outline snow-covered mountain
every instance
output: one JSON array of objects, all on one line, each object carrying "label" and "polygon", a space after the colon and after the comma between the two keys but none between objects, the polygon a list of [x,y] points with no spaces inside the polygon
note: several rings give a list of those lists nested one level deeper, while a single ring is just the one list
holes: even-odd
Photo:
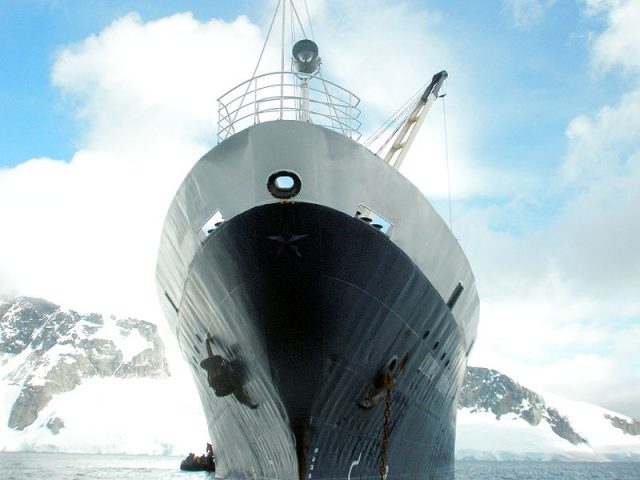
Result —
[{"label": "snow-covered mountain", "polygon": [[0,305],[0,450],[70,451],[92,453],[183,453],[197,439],[199,444],[207,440],[201,412],[193,387],[175,382],[170,376],[163,343],[154,324],[136,319],[107,317],[94,313],[83,315],[41,299],[22,297]]},{"label": "snow-covered mountain", "polygon": [[640,422],[631,418],[589,403],[573,401],[549,394],[538,394],[520,385],[509,377],[497,371],[484,368],[469,367],[460,397],[457,426],[456,459],[512,460],[517,459],[602,461],[617,460],[640,460]]},{"label": "snow-covered mountain", "polygon": [[[0,451],[34,450],[95,453],[182,454],[202,448],[207,440],[206,423],[187,367],[176,376],[170,375],[162,341],[154,324],[129,318],[121,319],[65,310],[45,300],[23,297],[0,303]],[[486,459],[640,460],[640,423],[628,417],[587,403],[571,401],[552,395],[541,395],[523,387],[510,378],[494,370],[469,366],[460,398],[456,452],[458,459]]]}]

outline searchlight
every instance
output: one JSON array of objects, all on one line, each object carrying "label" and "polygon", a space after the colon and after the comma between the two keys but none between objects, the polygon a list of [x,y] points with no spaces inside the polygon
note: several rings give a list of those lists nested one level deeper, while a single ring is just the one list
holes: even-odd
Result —
[{"label": "searchlight", "polygon": [[292,49],[292,55],[294,63],[294,67],[297,72],[308,74],[314,74],[319,69],[320,63],[319,51],[316,43],[308,39],[302,39],[295,43]]}]

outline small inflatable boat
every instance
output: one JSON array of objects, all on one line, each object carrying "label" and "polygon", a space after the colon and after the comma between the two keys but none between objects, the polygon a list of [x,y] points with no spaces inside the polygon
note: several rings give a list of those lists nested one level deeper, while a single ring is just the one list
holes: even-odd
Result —
[{"label": "small inflatable boat", "polygon": [[180,470],[187,471],[202,471],[215,472],[215,461],[206,457],[196,457],[192,452],[180,463]]}]

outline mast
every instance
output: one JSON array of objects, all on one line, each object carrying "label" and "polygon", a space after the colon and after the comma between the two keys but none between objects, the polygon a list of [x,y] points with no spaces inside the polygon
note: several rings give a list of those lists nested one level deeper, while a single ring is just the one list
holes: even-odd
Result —
[{"label": "mast", "polygon": [[[321,69],[321,60],[318,46],[314,40],[307,38],[305,28],[293,0],[278,0],[256,65],[251,78],[231,89],[218,98],[218,138],[219,142],[249,126],[268,121],[281,120],[294,120],[311,123],[333,130],[356,140],[360,137],[359,98],[351,92],[324,78]],[[261,64],[270,39],[279,49],[279,66],[271,65],[274,70],[268,71]],[[289,42],[293,43],[293,49],[287,52],[286,46]],[[287,23],[291,22],[291,35],[287,34]],[[287,59],[291,59],[291,67],[287,68]],[[308,18],[308,28],[312,31],[311,22]],[[298,34],[303,38],[295,41]]]},{"label": "mast", "polygon": [[298,74],[297,77],[300,83],[301,95],[299,102],[299,120],[304,121],[310,121],[309,106],[309,84],[310,76],[318,73],[321,61],[317,44],[311,40],[307,39],[303,39],[296,42],[292,49],[293,67]]},{"label": "mast", "polygon": [[448,76],[447,72],[443,70],[433,76],[431,81],[418,101],[399,132],[393,144],[383,159],[397,170],[399,169],[430,108],[439,96],[439,91],[444,81]]}]

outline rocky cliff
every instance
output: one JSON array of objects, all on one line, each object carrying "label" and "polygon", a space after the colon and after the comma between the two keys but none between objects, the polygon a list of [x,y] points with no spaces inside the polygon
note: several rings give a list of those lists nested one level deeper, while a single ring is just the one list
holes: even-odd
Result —
[{"label": "rocky cliff", "polygon": [[[183,454],[208,440],[206,426],[189,370],[170,378],[163,344],[153,323],[127,318],[121,319],[66,310],[46,300],[22,297],[0,304],[0,451],[28,450],[96,453]],[[458,459],[469,458],[499,460],[640,460],[640,423],[626,416],[589,404],[536,393],[497,371],[469,366],[459,401],[456,453]]]},{"label": "rocky cliff", "polygon": [[564,417],[554,408],[546,405],[544,398],[536,393],[520,385],[507,376],[495,370],[476,367],[468,367],[459,402],[459,408],[469,408],[472,412],[491,411],[499,421],[502,415],[511,414],[523,419],[532,426],[537,426],[542,421],[548,422],[554,433],[574,445],[586,443],[585,439],[575,432],[566,417]]},{"label": "rocky cliff", "polygon": [[[0,379],[20,388],[19,394],[13,403],[8,419],[8,426],[15,430],[21,430],[34,423],[43,408],[57,395],[71,391],[87,379],[93,377],[129,378],[133,377],[160,378],[169,376],[169,372],[163,345],[155,325],[145,321],[128,318],[120,319],[94,314],[81,314],[72,310],[65,310],[54,304],[42,299],[21,297],[0,305]],[[58,433],[64,426],[64,418],[51,418],[46,425],[54,433]]]},{"label": "rocky cliff", "polygon": [[553,460],[553,459],[602,461],[607,460],[640,460],[640,422],[628,417],[585,402],[577,402],[550,395],[542,395],[522,386],[509,377],[495,370],[478,367],[468,367],[459,400],[457,457],[498,460],[520,459]]}]

